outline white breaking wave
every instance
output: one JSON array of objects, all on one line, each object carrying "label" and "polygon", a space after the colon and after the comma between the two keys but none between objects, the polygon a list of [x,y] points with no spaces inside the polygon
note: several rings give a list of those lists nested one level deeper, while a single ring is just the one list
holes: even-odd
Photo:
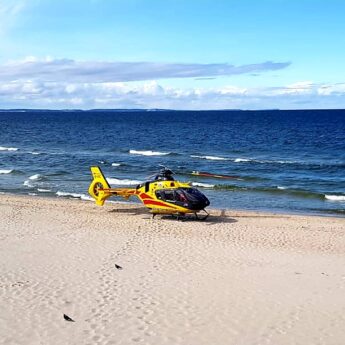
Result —
[{"label": "white breaking wave", "polygon": [[42,152],[38,152],[32,151],[34,152],[29,152],[30,154],[35,155],[40,155],[41,153]]},{"label": "white breaking wave", "polygon": [[56,192],[56,195],[60,197],[70,197],[79,199],[84,200],[91,201],[95,200],[93,198],[85,194],[73,193],[67,192],[63,192],[60,191]]},{"label": "white breaking wave", "polygon": [[9,174],[13,172],[15,170],[11,169],[7,169],[9,170],[0,170],[0,174]]},{"label": "white breaking wave", "polygon": [[281,186],[277,186],[277,189],[281,190],[285,190],[288,188]]},{"label": "white breaking wave", "polygon": [[29,180],[41,180],[45,177],[44,176],[39,174],[36,174],[31,176],[30,175]]},{"label": "white breaking wave", "polygon": [[169,155],[169,152],[161,152],[148,150],[144,151],[138,150],[129,150],[130,155],[131,154],[134,154],[148,156],[156,156]]},{"label": "white breaking wave", "polygon": [[213,188],[214,186],[213,184],[209,184],[197,182],[192,182],[192,185],[198,187],[209,188]]},{"label": "white breaking wave", "polygon": [[107,180],[110,184],[121,185],[137,185],[142,183],[142,181],[137,180],[123,179],[111,178],[107,178]]},{"label": "white breaking wave", "polygon": [[209,160],[228,160],[230,159],[222,157],[214,156],[202,156],[196,155],[192,155],[189,157],[196,158],[197,158]]},{"label": "white breaking wave", "polygon": [[47,193],[52,191],[49,189],[45,189],[37,188],[37,191],[40,192]]},{"label": "white breaking wave", "polygon": [[249,158],[228,158],[224,157],[214,156],[204,155],[206,156],[200,155],[192,155],[189,157],[196,158],[210,160],[232,161],[235,163],[242,163],[251,162],[263,164],[295,164],[300,162],[293,161],[273,160],[264,160]]},{"label": "white breaking wave", "polygon": [[23,185],[29,188],[31,188],[35,187],[35,184],[33,183],[40,181],[44,178],[44,176],[40,174],[35,174],[31,176],[28,178],[29,179],[24,181]]},{"label": "white breaking wave", "polygon": [[19,148],[8,147],[4,147],[0,146],[0,151],[17,151],[18,149]]},{"label": "white breaking wave", "polygon": [[90,201],[95,201],[92,197],[88,195],[82,194],[80,198],[81,200]]},{"label": "white breaking wave", "polygon": [[119,163],[112,163],[111,165],[115,167],[121,166],[123,164]]},{"label": "white breaking wave", "polygon": [[79,198],[83,195],[82,194],[74,193],[67,192],[57,191],[56,194],[58,196],[66,197],[69,196],[77,198]]},{"label": "white breaking wave", "polygon": [[292,161],[274,160],[262,160],[258,159],[242,158],[237,158],[233,160],[236,163],[247,162],[251,162],[263,164],[293,164],[300,163],[296,161]]},{"label": "white breaking wave", "polygon": [[325,195],[325,199],[333,201],[345,201],[345,196],[343,195]]},{"label": "white breaking wave", "polygon": [[24,181],[23,185],[30,188],[33,188],[34,186],[31,182],[30,180],[25,180],[27,181]]},{"label": "white breaking wave", "polygon": [[236,163],[243,162],[247,162],[251,161],[251,159],[241,158],[237,158],[233,161]]}]

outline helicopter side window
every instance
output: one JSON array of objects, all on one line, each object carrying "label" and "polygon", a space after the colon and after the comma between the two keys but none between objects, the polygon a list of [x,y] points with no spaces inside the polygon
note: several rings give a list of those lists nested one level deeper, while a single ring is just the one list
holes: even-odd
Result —
[{"label": "helicopter side window", "polygon": [[163,195],[162,191],[156,191],[156,197],[161,200],[163,199]]},{"label": "helicopter side window", "polygon": [[169,202],[174,202],[172,203],[179,202],[187,202],[187,198],[182,190],[164,189],[166,190],[158,190],[156,191],[156,195],[157,199]]},{"label": "helicopter side window", "polygon": [[169,202],[175,202],[175,194],[173,190],[159,190],[161,191],[156,191],[156,197],[161,200]]},{"label": "helicopter side window", "polygon": [[187,199],[183,191],[181,190],[177,190],[176,189],[175,194],[176,201],[179,201],[184,203],[187,202]]},{"label": "helicopter side window", "polygon": [[173,190],[167,190],[165,191],[164,192],[164,199],[167,201],[175,201],[174,192]]}]

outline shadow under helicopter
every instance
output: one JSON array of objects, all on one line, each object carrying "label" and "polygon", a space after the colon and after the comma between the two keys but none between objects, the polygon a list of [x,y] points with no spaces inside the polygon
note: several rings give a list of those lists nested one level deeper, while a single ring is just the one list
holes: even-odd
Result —
[{"label": "shadow under helicopter", "polygon": [[226,210],[221,210],[218,212],[213,210],[211,214],[205,219],[201,218],[204,216],[201,214],[198,219],[194,214],[188,214],[181,216],[182,215],[166,214],[157,214],[153,218],[152,214],[148,213],[147,209],[142,207],[130,207],[128,208],[113,209],[108,211],[110,213],[114,213],[134,215],[146,215],[145,219],[162,219],[166,221],[196,222],[200,222],[204,223],[208,225],[213,225],[223,223],[234,223],[238,222],[238,220],[229,216]]}]

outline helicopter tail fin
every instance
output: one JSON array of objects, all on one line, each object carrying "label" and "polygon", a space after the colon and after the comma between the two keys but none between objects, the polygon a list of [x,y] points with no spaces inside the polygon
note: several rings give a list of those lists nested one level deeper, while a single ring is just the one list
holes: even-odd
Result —
[{"label": "helicopter tail fin", "polygon": [[103,206],[106,199],[111,196],[111,193],[109,192],[110,188],[111,188],[102,171],[98,166],[91,166],[91,171],[93,178],[88,190],[89,194],[96,200],[96,204],[102,206]]}]

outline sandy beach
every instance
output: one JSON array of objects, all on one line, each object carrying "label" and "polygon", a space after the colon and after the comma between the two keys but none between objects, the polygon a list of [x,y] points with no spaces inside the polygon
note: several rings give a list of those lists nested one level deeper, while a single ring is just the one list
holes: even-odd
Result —
[{"label": "sandy beach", "polygon": [[[284,215],[226,210],[213,210],[206,222],[183,221],[157,216],[154,220],[141,205],[107,204],[102,208],[91,202],[72,200],[0,195],[0,344],[196,344],[272,345],[297,344],[345,344],[345,219],[310,216]],[[64,321],[63,313],[72,318],[75,322]]]}]

